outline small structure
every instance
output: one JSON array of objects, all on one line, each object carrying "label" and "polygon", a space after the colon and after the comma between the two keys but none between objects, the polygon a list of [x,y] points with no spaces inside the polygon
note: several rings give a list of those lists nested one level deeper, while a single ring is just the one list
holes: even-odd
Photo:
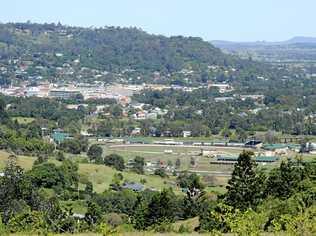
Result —
[{"label": "small structure", "polygon": [[56,129],[58,130],[54,130],[52,136],[53,141],[58,144],[59,144],[65,141],[65,140],[70,138],[70,135],[62,130],[60,129]]},{"label": "small structure", "polygon": [[257,148],[261,148],[262,146],[262,141],[258,140],[249,140],[251,141],[247,141],[244,145],[246,146],[244,147]]},{"label": "small structure", "polygon": [[183,137],[186,138],[191,136],[191,131],[183,131]]},{"label": "small structure", "polygon": [[[211,161],[210,164],[216,164],[229,165],[233,165],[238,161],[238,157],[232,156],[219,156],[216,161]],[[279,160],[279,158],[275,156],[258,156],[253,159],[258,163],[262,163],[263,164],[267,163],[271,163],[275,162]]]},{"label": "small structure", "polygon": [[287,154],[289,150],[289,145],[285,144],[270,144],[266,145],[263,145],[263,149],[268,151],[272,151],[276,154]]},{"label": "small structure", "polygon": [[207,157],[214,157],[215,153],[213,150],[208,150],[202,149],[201,151],[201,155]]},{"label": "small structure", "polygon": [[79,92],[81,91],[76,90],[60,89],[54,89],[49,92],[49,97],[55,98],[68,99],[75,98],[79,95],[83,95]]},{"label": "small structure", "polygon": [[140,135],[141,133],[141,128],[136,127],[136,128],[133,129],[131,133],[131,135]]},{"label": "small structure", "polygon": [[173,150],[171,149],[168,149],[164,150],[164,153],[167,154],[172,154],[173,152]]},{"label": "small structure", "polygon": [[136,192],[140,192],[140,191],[144,190],[144,185],[143,185],[139,183],[124,183],[122,186],[123,189],[128,189],[132,190]]}]

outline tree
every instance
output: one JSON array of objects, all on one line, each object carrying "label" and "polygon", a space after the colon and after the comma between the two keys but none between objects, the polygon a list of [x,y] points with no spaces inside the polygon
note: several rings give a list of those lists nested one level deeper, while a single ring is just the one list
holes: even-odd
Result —
[{"label": "tree", "polygon": [[0,178],[0,200],[1,198],[0,205],[0,211],[3,212],[3,220],[5,223],[9,220],[11,209],[14,208],[16,204],[12,204],[17,200],[31,200],[29,198],[32,194],[34,189],[29,179],[24,173],[22,168],[17,165],[17,158],[14,156],[9,156],[7,165],[4,170],[4,176]]},{"label": "tree", "polygon": [[59,161],[64,161],[65,159],[64,153],[62,151],[58,151],[56,155],[56,159]]},{"label": "tree", "polygon": [[245,142],[247,138],[247,132],[243,129],[238,127],[236,130],[236,133],[238,137],[238,139],[242,141],[243,142]]},{"label": "tree", "polygon": [[134,160],[134,161],[133,165],[132,170],[139,174],[143,174],[144,172],[144,164],[145,166],[144,158],[142,157],[136,156]]},{"label": "tree", "polygon": [[165,169],[161,168],[159,168],[155,170],[154,173],[154,174],[159,176],[163,178],[167,177],[167,175],[165,171]]},{"label": "tree", "polygon": [[59,169],[55,164],[51,163],[42,163],[44,164],[36,165],[26,174],[30,177],[33,184],[38,187],[51,188],[58,185],[65,186],[65,179],[62,172]]},{"label": "tree", "polygon": [[115,173],[113,177],[112,181],[110,185],[110,188],[113,190],[117,190],[115,191],[121,190],[121,184],[124,178],[122,174],[120,173]]},{"label": "tree", "polygon": [[277,135],[275,131],[269,130],[265,135],[265,140],[266,142],[272,144],[270,143],[275,143],[277,140]]},{"label": "tree", "polygon": [[107,156],[104,159],[104,164],[108,166],[114,167],[115,169],[120,171],[124,170],[125,166],[124,162],[124,158],[121,156],[117,154],[111,154]]},{"label": "tree", "polygon": [[5,110],[6,105],[5,102],[1,97],[0,99],[0,120],[1,122],[5,121],[8,117],[8,116]]},{"label": "tree", "polygon": [[180,169],[181,165],[181,162],[179,158],[178,157],[175,163],[175,167],[176,169]]},{"label": "tree", "polygon": [[201,181],[199,176],[195,173],[189,173],[185,171],[181,173],[180,174],[177,178],[177,183],[181,188],[192,189],[196,189],[203,190],[205,186],[203,184]]},{"label": "tree", "polygon": [[85,193],[91,195],[93,192],[93,186],[92,182],[88,181],[86,184],[85,189]]},{"label": "tree", "polygon": [[99,205],[95,203],[90,201],[89,203],[88,201],[88,206],[87,211],[85,215],[85,220],[88,224],[90,227],[98,223],[102,216],[102,211]]},{"label": "tree", "polygon": [[223,138],[228,138],[232,133],[226,125],[221,131],[221,136],[225,137]]},{"label": "tree", "polygon": [[76,163],[68,159],[67,159],[63,161],[62,164],[59,168],[64,177],[66,189],[68,186],[68,188],[74,185],[77,189],[78,185],[79,178],[78,169],[78,163]]},{"label": "tree", "polygon": [[82,147],[80,141],[75,139],[67,139],[58,146],[58,148],[68,153],[76,154],[80,154],[82,150]]},{"label": "tree", "polygon": [[96,144],[93,144],[88,150],[87,154],[91,162],[92,161],[96,161],[96,160],[101,158],[103,153],[103,148]]},{"label": "tree", "polygon": [[199,198],[204,194],[203,190],[205,187],[203,183],[201,181],[199,176],[195,173],[182,172],[179,176],[178,175],[177,182],[178,184],[181,188],[186,189],[186,196],[183,200],[183,215],[187,218],[191,218],[196,216],[199,212],[201,207],[200,206],[200,200]]},{"label": "tree", "polygon": [[262,199],[263,195],[263,177],[255,171],[257,166],[254,160],[252,160],[253,152],[243,151],[239,156],[236,164],[235,164],[231,179],[228,181],[227,192],[225,195],[225,201],[228,205],[232,206],[241,210],[245,210],[248,208],[256,207]]},{"label": "tree", "polygon": [[304,182],[302,181],[309,179],[310,171],[304,163],[298,158],[297,162],[287,161],[289,162],[282,162],[279,168],[276,168],[272,170],[266,182],[266,189],[265,194],[280,198],[280,199],[284,199],[288,198],[295,193],[299,192],[304,190]]},{"label": "tree", "polygon": [[143,230],[147,227],[148,221],[147,223],[146,217],[148,214],[148,204],[146,200],[140,194],[138,197],[137,195],[137,200],[134,207],[133,211],[132,220],[133,226],[138,230]]},{"label": "tree", "polygon": [[164,222],[174,222],[175,218],[175,213],[176,213],[175,209],[177,204],[175,204],[175,201],[176,197],[172,190],[170,189],[165,189],[161,192],[157,192],[152,198],[149,204],[148,205],[148,213],[146,217],[146,221],[148,225],[158,224],[156,225],[158,225]]},{"label": "tree", "polygon": [[193,168],[196,164],[196,162],[194,157],[191,157],[190,160],[190,164]]}]

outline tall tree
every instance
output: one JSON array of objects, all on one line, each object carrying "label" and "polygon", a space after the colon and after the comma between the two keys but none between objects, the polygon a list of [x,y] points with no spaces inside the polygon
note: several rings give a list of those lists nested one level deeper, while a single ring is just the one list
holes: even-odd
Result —
[{"label": "tall tree", "polygon": [[227,188],[228,192],[225,194],[225,202],[230,205],[241,210],[245,210],[248,208],[256,207],[261,200],[263,195],[263,183],[264,179],[261,174],[257,173],[256,169],[257,165],[253,159],[252,160],[253,152],[243,151],[239,156],[237,163],[235,164],[231,179],[229,180]]},{"label": "tall tree", "polygon": [[133,171],[134,171],[139,174],[143,174],[144,172],[144,164],[145,166],[144,158],[142,157],[136,156],[134,160],[133,169],[132,167]]},{"label": "tall tree", "polygon": [[107,156],[104,159],[104,164],[108,166],[114,167],[117,170],[121,171],[125,168],[124,159],[123,157],[117,154],[111,154]]},{"label": "tall tree", "polygon": [[289,162],[282,162],[279,168],[272,170],[266,182],[266,195],[271,195],[278,198],[283,199],[289,198],[289,197],[297,192],[304,190],[304,182],[303,181],[309,179],[310,174],[310,170],[300,159],[295,162],[287,161]]},{"label": "tall tree", "polygon": [[101,158],[103,153],[103,148],[96,144],[93,144],[89,149],[87,153],[88,157],[89,157],[90,161],[95,161]]}]

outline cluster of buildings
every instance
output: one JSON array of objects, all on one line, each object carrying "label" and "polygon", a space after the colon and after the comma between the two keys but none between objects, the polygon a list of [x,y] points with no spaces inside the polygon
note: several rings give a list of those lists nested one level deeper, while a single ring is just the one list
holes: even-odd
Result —
[{"label": "cluster of buildings", "polygon": [[[171,172],[175,171],[175,167],[173,166],[171,166],[165,163],[164,161],[159,160],[157,161],[149,161],[145,162],[144,170],[147,172],[152,173],[154,173],[156,170],[161,169],[165,170],[167,172]],[[128,169],[133,169],[135,162],[133,159],[129,159],[126,165],[127,170]]]},{"label": "cluster of buildings", "polygon": [[132,102],[129,106],[130,110],[131,109],[136,111],[132,114],[132,118],[136,120],[155,119],[156,119],[160,116],[163,116],[167,114],[168,112],[168,110],[166,109],[162,109],[158,107],[154,107],[146,108],[146,104],[142,103],[134,103]]},{"label": "cluster of buildings", "polygon": [[229,85],[231,84],[223,83],[214,83],[210,82],[212,83],[208,83],[208,87],[209,89],[212,88],[217,88],[220,93],[225,93],[232,92],[234,90],[233,86]]},{"label": "cluster of buildings", "polygon": [[138,92],[144,88],[132,85],[124,85],[118,84],[110,85],[106,85],[103,83],[96,83],[92,85],[88,84],[66,85],[61,85],[50,83],[40,83],[36,86],[29,86],[25,83],[18,86],[12,86],[0,88],[0,93],[8,96],[25,97],[34,97],[68,99],[77,98],[79,97],[85,100],[92,99],[102,99],[106,98],[118,100],[117,101],[122,104],[125,105],[129,104],[131,100],[130,97],[136,92]]},{"label": "cluster of buildings", "polygon": [[243,95],[237,94],[233,94],[235,95],[229,96],[218,97],[214,98],[215,102],[223,102],[232,101],[237,99],[241,99],[239,100],[244,101],[248,99],[253,101],[258,105],[262,105],[264,101],[265,97],[264,95],[258,94]]}]

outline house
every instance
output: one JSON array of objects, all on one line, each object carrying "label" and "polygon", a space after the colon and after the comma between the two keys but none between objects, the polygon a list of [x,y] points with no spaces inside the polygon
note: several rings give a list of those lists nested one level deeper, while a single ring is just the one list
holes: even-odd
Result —
[{"label": "house", "polygon": [[154,112],[150,113],[147,113],[146,118],[149,119],[157,119],[157,115],[158,117],[157,113],[152,113]]},{"label": "house", "polygon": [[316,143],[311,143],[311,141],[308,145],[308,149],[309,149],[311,154],[316,154]]},{"label": "house", "polygon": [[75,98],[82,93],[78,92],[80,91],[75,90],[59,89],[54,89],[49,92],[49,97],[55,98],[68,99]]},{"label": "house", "polygon": [[129,105],[135,109],[139,109],[140,110],[144,108],[142,107],[146,104],[142,103],[132,103]]},{"label": "house", "polygon": [[85,218],[85,215],[84,214],[74,213],[73,212],[73,217],[76,219],[80,219],[81,220]]},{"label": "house", "polygon": [[52,136],[53,141],[58,144],[62,143],[63,142],[67,139],[70,139],[71,138],[69,134],[60,129],[56,129],[58,130],[54,130]]},{"label": "house", "polygon": [[135,128],[132,130],[131,135],[140,135],[141,133],[141,128],[136,128],[138,127]]},{"label": "house", "polygon": [[144,190],[144,185],[143,185],[139,183],[124,183],[122,186],[123,189],[128,189],[132,190],[136,192],[140,192],[140,191]]},{"label": "house", "polygon": [[134,115],[133,113],[133,118],[136,120],[142,120],[146,119],[146,113],[143,111],[140,111],[136,112]]},{"label": "house", "polygon": [[244,145],[245,147],[258,148],[262,147],[262,141],[258,140],[249,140],[251,141],[247,141]]},{"label": "house", "polygon": [[266,144],[268,145],[263,145],[262,147],[263,149],[268,151],[272,151],[276,154],[280,154],[279,155],[283,154],[287,154],[289,150],[289,145],[285,144]]},{"label": "house", "polygon": [[233,97],[217,97],[213,99],[216,101],[214,102],[223,102],[230,101],[236,99]]},{"label": "house", "polygon": [[186,138],[191,136],[191,131],[183,131],[183,137]]},{"label": "house", "polygon": [[201,151],[201,155],[207,157],[214,157],[215,155],[215,151],[211,150],[207,150],[203,149]]},{"label": "house", "polygon": [[255,101],[259,101],[262,102],[264,100],[265,96],[263,95],[235,95],[237,96],[243,101],[247,100],[245,99],[250,99]]},{"label": "house", "polygon": [[135,164],[135,161],[133,159],[129,159],[125,166],[126,166],[127,169],[133,169]]},{"label": "house", "polygon": [[26,89],[25,95],[28,97],[36,97],[38,96],[40,91],[38,87],[30,87]]},{"label": "house", "polygon": [[164,150],[164,153],[167,154],[172,154],[173,152],[173,150],[171,149],[168,149]]},{"label": "house", "polygon": [[230,92],[234,90],[234,89],[231,85],[223,83],[216,84],[214,83],[209,83],[208,86],[208,88],[212,88],[213,87],[218,88],[219,92],[222,93]]}]

